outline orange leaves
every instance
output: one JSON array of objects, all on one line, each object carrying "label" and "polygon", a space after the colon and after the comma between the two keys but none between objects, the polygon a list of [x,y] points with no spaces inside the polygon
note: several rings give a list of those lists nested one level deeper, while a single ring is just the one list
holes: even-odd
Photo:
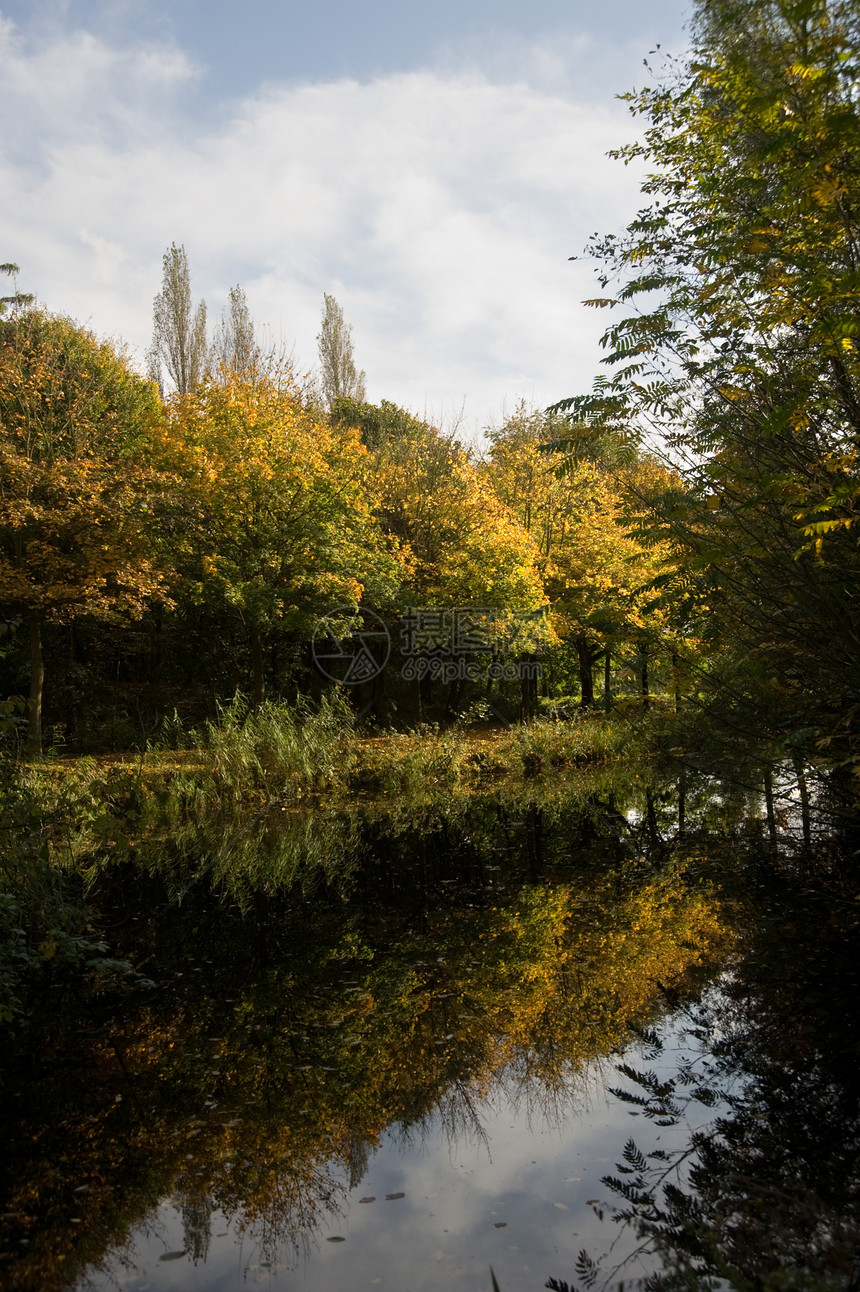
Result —
[{"label": "orange leaves", "polygon": [[162,593],[164,579],[153,567],[143,526],[144,502],[155,475],[137,453],[156,410],[150,385],[131,373],[123,358],[70,321],[33,311],[0,327],[0,599],[7,606],[62,622],[82,613],[104,616],[121,611],[139,615],[148,599]]},{"label": "orange leaves", "polygon": [[522,408],[491,436],[492,445],[485,475],[501,499],[513,508],[540,548],[541,571],[552,608],[552,625],[561,638],[585,633],[591,637],[617,631],[624,625],[639,627],[641,590],[658,573],[668,555],[665,545],[657,542],[646,549],[631,533],[625,514],[624,487],[634,478],[638,488],[653,487],[658,468],[647,460],[629,467],[612,469],[588,457],[566,461],[540,447],[571,432],[568,424],[556,425],[547,415]]},{"label": "orange leaves", "polygon": [[500,609],[535,609],[545,601],[538,565],[538,550],[513,511],[504,504],[463,446],[428,424],[421,423],[389,405],[381,406],[390,415],[399,414],[398,424],[371,454],[380,517],[395,544],[406,589],[405,597],[414,604],[483,605]]},{"label": "orange leaves", "polygon": [[357,604],[380,564],[391,563],[374,528],[364,482],[366,453],[355,432],[335,431],[299,401],[298,393],[257,374],[246,377],[233,374],[228,380],[206,382],[193,393],[170,401],[162,450],[176,477],[173,506],[183,520],[173,550],[186,589],[193,598],[222,601],[236,610],[251,632],[266,633],[279,623],[287,629],[300,627],[325,605]]}]

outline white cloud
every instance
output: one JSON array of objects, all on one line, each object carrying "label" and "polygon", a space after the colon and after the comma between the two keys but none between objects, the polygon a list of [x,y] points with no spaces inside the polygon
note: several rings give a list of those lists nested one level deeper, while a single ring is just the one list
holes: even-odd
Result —
[{"label": "white cloud", "polygon": [[[604,155],[632,132],[624,108],[613,100],[578,103],[569,91],[490,79],[478,70],[421,71],[358,82],[263,87],[254,97],[223,105],[218,122],[196,120],[181,103],[197,72],[182,52],[168,47],[113,48],[89,33],[61,35],[30,51],[5,22],[0,29],[0,109],[21,128],[6,132],[0,150],[0,257],[21,264],[20,287],[108,334],[124,336],[141,355],[149,341],[152,298],[160,286],[161,253],[173,239],[186,245],[195,289],[216,313],[231,283],[243,282],[255,317],[295,342],[299,359],[312,364],[323,291],[334,291],[354,329],[357,360],[367,371],[371,398],[390,398],[421,410],[455,409],[466,396],[467,425],[481,424],[518,395],[543,404],[588,385],[599,358],[596,342],[605,320],[582,308],[580,298],[595,293],[590,268],[567,263],[594,230],[621,227],[637,206],[637,176]],[[539,47],[523,52],[524,66],[544,67],[555,85],[559,61]]]}]

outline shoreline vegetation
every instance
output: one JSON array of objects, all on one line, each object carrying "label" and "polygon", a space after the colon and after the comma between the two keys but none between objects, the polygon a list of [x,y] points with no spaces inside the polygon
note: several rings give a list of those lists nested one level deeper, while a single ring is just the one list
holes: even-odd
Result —
[{"label": "shoreline vegetation", "polygon": [[655,719],[646,726],[617,711],[612,716],[586,711],[567,718],[540,718],[511,726],[498,721],[456,722],[446,727],[427,722],[409,730],[365,733],[355,728],[349,703],[338,695],[325,696],[317,708],[271,701],[251,712],[241,696],[200,727],[184,729],[179,722],[166,723],[168,734],[137,752],[67,757],[60,754],[19,761],[21,773],[37,778],[66,777],[93,785],[118,773],[139,779],[142,790],[150,782],[194,783],[215,800],[280,801],[295,796],[304,801],[315,794],[408,791],[420,787],[482,785],[491,777],[529,777],[645,753],[645,730],[655,731]]},{"label": "shoreline vegetation", "polygon": [[[368,859],[356,842],[367,828],[411,832],[459,827],[471,811],[507,815],[526,831],[528,868],[538,874],[545,823],[570,815],[571,847],[584,857],[601,838],[607,864],[638,856],[660,870],[695,818],[697,796],[713,797],[721,774],[716,757],[704,772],[677,742],[686,736],[669,703],[602,714],[591,710],[507,727],[485,721],[370,735],[358,728],[348,698],[336,691],[315,704],[268,701],[255,710],[241,695],[199,728],[168,721],[161,738],[132,755],[69,758],[57,755],[6,763],[0,788],[0,828],[4,841],[0,930],[7,937],[0,963],[0,1027],[27,1025],[29,983],[64,975],[88,982],[137,976],[131,964],[115,957],[97,911],[103,886],[118,868],[135,891],[158,874],[176,902],[201,882],[246,912],[269,900],[326,903],[350,893]],[[733,792],[764,843],[775,845],[774,810],[753,753],[744,786],[736,751]],[[717,798],[726,829],[740,828],[724,798]],[[804,807],[803,836],[809,833],[808,804]]]}]

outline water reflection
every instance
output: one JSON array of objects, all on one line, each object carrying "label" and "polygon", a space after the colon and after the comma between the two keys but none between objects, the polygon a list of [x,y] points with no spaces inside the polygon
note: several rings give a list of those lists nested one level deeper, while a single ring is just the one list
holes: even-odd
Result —
[{"label": "water reflection", "polygon": [[[69,1286],[123,1246],[135,1226],[153,1222],[160,1200],[173,1196],[183,1224],[182,1251],[201,1265],[208,1257],[213,1217],[226,1217],[235,1230],[253,1232],[266,1261],[294,1260],[341,1208],[347,1191],[363,1179],[382,1136],[441,1125],[453,1140],[482,1135],[481,1100],[502,1081],[549,1121],[567,1106],[596,1058],[625,1045],[630,1024],[654,1022],[674,1000],[692,997],[731,945],[714,888],[669,852],[671,800],[659,786],[622,788],[595,774],[572,796],[569,787],[528,785],[505,799],[465,796],[445,804],[430,797],[385,807],[377,802],[322,805],[312,813],[262,811],[247,822],[185,819],[169,831],[151,830],[123,862],[103,866],[93,894],[93,913],[115,947],[157,983],[155,991],[122,999],[108,993],[62,1002],[64,1026],[44,1008],[45,1027],[31,1030],[11,1065],[7,1084],[4,1278],[10,1287],[47,1289]],[[687,794],[688,835],[695,820],[695,787]]]},{"label": "water reflection", "polygon": [[[94,1279],[127,1281],[123,1266],[148,1226],[164,1234],[160,1287],[173,1269],[196,1269],[205,1288],[219,1234],[248,1235],[259,1271],[335,1259],[328,1248],[354,1191],[404,1192],[384,1153],[396,1143],[481,1144],[493,1125],[561,1127],[574,1109],[587,1109],[597,1065],[628,1045],[632,1028],[647,1032],[653,1056],[627,1071],[630,1110],[654,1125],[675,1122],[686,1175],[674,1193],[658,1180],[676,1148],[637,1135],[643,1149],[671,1155],[640,1160],[631,1148],[615,1181],[634,1229],[657,1251],[664,1272],[651,1287],[693,1288],[716,1272],[737,1271],[738,1287],[849,1287],[858,1240],[857,939],[856,885],[839,851],[811,830],[812,791],[794,821],[790,788],[752,773],[732,788],[682,762],[660,774],[651,766],[582,769],[572,778],[523,779],[491,795],[431,789],[387,800],[333,799],[308,810],[269,804],[248,813],[168,799],[143,803],[126,824],[127,846],[92,850],[91,918],[96,931],[156,984],[152,991],[107,984],[81,995],[70,979],[51,977],[7,1063],[5,1080],[2,1281],[11,1289],[61,1289]],[[661,1020],[688,1008],[696,1063],[672,1073],[659,1053]],[[699,1099],[699,1123],[721,1111],[716,1128],[687,1139],[683,1123],[691,1095]],[[544,1144],[528,1186],[535,1196],[559,1162]],[[533,1283],[554,1272],[550,1250]],[[775,1259],[791,1270],[782,1283],[772,1272]],[[722,992],[701,994],[721,971]],[[476,1232],[460,1237],[482,1253]]]},{"label": "water reflection", "polygon": [[[618,1142],[618,1167],[604,1181],[614,1195],[614,1211],[659,1258],[661,1273],[646,1281],[648,1289],[687,1290],[726,1286],[742,1289],[848,1289],[860,1286],[860,1020],[858,1016],[860,917],[855,870],[846,855],[819,839],[816,850],[802,834],[798,856],[779,859],[736,853],[724,871],[724,891],[737,941],[731,970],[719,987],[686,1008],[685,1053],[667,1063],[660,1036],[654,1033],[640,1065],[624,1065],[619,1093],[633,1113],[659,1126],[684,1128],[690,1119],[700,1128],[684,1134],[677,1149],[648,1151],[638,1130],[624,1148]],[[614,1261],[603,1261],[594,1287],[615,1286]]]}]

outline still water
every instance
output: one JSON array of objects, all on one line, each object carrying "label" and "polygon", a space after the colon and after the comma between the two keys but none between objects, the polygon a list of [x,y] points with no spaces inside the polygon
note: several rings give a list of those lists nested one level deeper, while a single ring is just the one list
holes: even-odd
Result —
[{"label": "still water", "polygon": [[[572,1095],[568,1110],[530,1107],[527,1093],[514,1081],[474,1100],[468,1111],[469,1125],[451,1126],[451,1111],[439,1111],[418,1128],[385,1130],[352,1177],[364,1172],[351,1188],[349,1167],[333,1172],[334,1193],[312,1231],[276,1237],[263,1221],[243,1232],[242,1222],[211,1209],[205,1196],[181,1195],[162,1202],[122,1252],[80,1283],[84,1287],[239,1289],[249,1283],[296,1289],[377,1288],[384,1292],[451,1287],[490,1290],[490,1267],[504,1289],[542,1288],[549,1271],[572,1272],[580,1248],[598,1249],[619,1237],[597,1218],[594,1204],[607,1196],[600,1178],[615,1165],[611,1153],[629,1132],[629,1112],[604,1092],[601,1075],[595,1071],[591,1096]],[[614,1248],[617,1261],[634,1247],[629,1235]]]},{"label": "still water", "polygon": [[[93,920],[138,975],[76,1000],[58,983],[61,1007],[15,1056],[6,1082],[3,1286],[11,1288],[237,1289],[253,1283],[281,1289],[490,1290],[492,1267],[502,1292],[520,1292],[589,1274],[578,1254],[604,1259],[596,1287],[663,1270],[664,1287],[734,1286],[732,1270],[799,1269],[776,1287],[851,1287],[860,1233],[858,1047],[852,1011],[857,997],[857,907],[852,878],[828,842],[821,858],[767,841],[757,797],[685,775],[682,814],[672,782],[616,784],[582,776],[578,783],[445,800],[317,805],[313,811],[187,823],[149,836],[99,870],[92,894]],[[650,1253],[624,1263],[644,1243]]]}]

